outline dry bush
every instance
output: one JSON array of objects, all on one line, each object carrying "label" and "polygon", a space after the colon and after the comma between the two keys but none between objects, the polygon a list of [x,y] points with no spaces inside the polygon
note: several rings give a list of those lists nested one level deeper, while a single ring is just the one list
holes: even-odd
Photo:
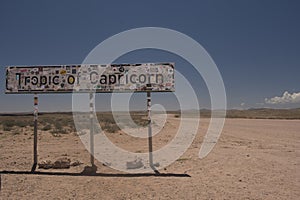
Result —
[{"label": "dry bush", "polygon": [[52,126],[50,124],[46,124],[42,129],[44,131],[48,131],[52,129]]}]

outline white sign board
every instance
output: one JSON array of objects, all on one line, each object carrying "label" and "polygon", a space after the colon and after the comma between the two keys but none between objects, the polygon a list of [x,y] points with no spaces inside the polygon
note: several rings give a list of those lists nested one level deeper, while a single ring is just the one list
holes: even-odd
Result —
[{"label": "white sign board", "polygon": [[71,65],[45,66],[11,66],[6,68],[6,93],[60,93],[83,92],[91,92],[91,91],[100,93],[123,92],[145,92],[149,91],[154,92],[171,92],[175,91],[174,82],[174,63],[146,63],[142,64],[111,64],[107,65],[93,64]]}]

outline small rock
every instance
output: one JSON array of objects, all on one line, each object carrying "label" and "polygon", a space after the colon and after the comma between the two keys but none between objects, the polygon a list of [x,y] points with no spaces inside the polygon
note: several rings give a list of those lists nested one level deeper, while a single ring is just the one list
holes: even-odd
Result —
[{"label": "small rock", "polygon": [[77,132],[77,133],[79,136],[84,135],[89,133],[89,130],[85,129],[83,130]]},{"label": "small rock", "polygon": [[42,162],[38,163],[38,167],[42,169],[49,169],[53,167],[53,163],[49,160],[43,160],[45,161],[40,161]]},{"label": "small rock", "polygon": [[153,164],[154,167],[159,167],[161,165],[158,163],[159,162]]},{"label": "small rock", "polygon": [[144,165],[141,160],[142,159],[136,159],[136,160],[128,162],[126,162],[126,165],[127,169],[135,169],[142,168]]},{"label": "small rock", "polygon": [[53,168],[56,169],[63,169],[70,168],[70,163],[71,163],[70,159],[66,158],[61,158],[57,160],[56,160],[53,165]]},{"label": "small rock", "polygon": [[83,164],[83,163],[77,160],[73,162],[70,164],[70,165],[74,167],[77,166],[78,166],[82,164]]}]

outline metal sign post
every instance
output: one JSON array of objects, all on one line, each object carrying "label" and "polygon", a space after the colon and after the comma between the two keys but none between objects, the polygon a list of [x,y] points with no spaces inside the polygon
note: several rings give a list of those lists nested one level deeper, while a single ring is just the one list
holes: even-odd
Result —
[{"label": "metal sign post", "polygon": [[155,173],[159,173],[157,169],[155,167],[153,163],[153,155],[152,151],[153,153],[152,138],[152,128],[151,111],[151,92],[148,91],[147,94],[147,106],[148,122],[148,140],[149,156],[149,164],[151,168]]},{"label": "metal sign post", "polygon": [[94,124],[93,126],[94,120],[93,121],[94,116],[94,103],[93,105],[94,99],[94,94],[92,93],[89,94],[90,104],[90,160],[92,167],[95,167],[94,160]]},{"label": "metal sign post", "polygon": [[38,114],[38,95],[36,94],[34,94],[34,143],[33,147],[34,157],[33,156],[34,160],[33,165],[31,171],[32,172],[34,172],[36,170],[37,162],[38,159],[37,158],[37,130]]}]

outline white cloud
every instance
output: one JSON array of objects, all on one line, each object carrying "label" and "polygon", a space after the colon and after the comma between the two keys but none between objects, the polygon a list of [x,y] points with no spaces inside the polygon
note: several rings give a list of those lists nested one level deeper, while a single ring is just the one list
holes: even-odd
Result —
[{"label": "white cloud", "polygon": [[244,106],[246,104],[243,102],[242,101],[241,106]]},{"label": "white cloud", "polygon": [[291,94],[289,92],[285,91],[281,97],[278,97],[278,96],[268,99],[269,98],[265,98],[265,103],[270,104],[277,104],[294,103],[300,103],[300,91],[299,93],[295,93]]}]

